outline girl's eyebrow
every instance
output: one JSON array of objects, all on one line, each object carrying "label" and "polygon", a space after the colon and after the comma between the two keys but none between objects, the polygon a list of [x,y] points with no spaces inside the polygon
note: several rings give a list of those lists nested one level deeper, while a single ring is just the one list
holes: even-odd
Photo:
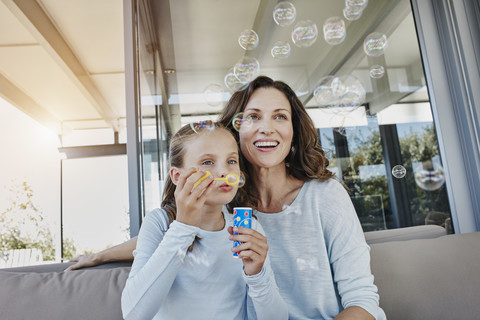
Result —
[{"label": "girl's eyebrow", "polygon": [[[211,154],[207,153],[206,154],[202,154],[201,153],[200,158],[215,158],[219,155],[217,154]],[[232,152],[227,155],[229,156],[238,156],[238,152]]]},{"label": "girl's eyebrow", "polygon": [[[291,111],[287,109],[283,108],[276,108],[278,109],[274,109],[273,112],[278,112],[282,111],[286,112],[291,113]],[[262,110],[255,108],[246,108],[244,111],[244,112],[249,111],[262,112]]]}]

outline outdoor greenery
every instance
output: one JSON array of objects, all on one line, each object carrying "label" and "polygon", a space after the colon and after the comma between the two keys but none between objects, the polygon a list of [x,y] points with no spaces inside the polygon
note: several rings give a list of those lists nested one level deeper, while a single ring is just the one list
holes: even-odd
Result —
[{"label": "outdoor greenery", "polygon": [[[361,134],[347,135],[349,159],[331,159],[331,166],[337,166],[342,161],[342,178],[350,189],[351,195],[361,220],[363,215],[371,217],[378,216],[378,199],[381,195],[388,228],[392,228],[390,196],[386,174],[391,174],[388,168],[383,174],[372,176],[365,180],[360,180],[360,166],[384,165],[384,158],[381,137],[377,126],[369,127],[369,133],[365,136]],[[424,190],[415,182],[414,163],[425,163],[439,157],[438,145],[433,124],[428,124],[417,132],[411,131],[399,139],[402,161],[401,165],[405,166],[406,172],[404,180],[406,186],[411,218],[414,225],[425,224],[426,215],[430,212],[436,212],[449,213],[449,205],[445,185],[435,190],[430,191]],[[332,138],[325,135],[321,137],[331,146],[335,143]]]},{"label": "outdoor greenery", "polygon": [[[55,258],[55,247],[54,238],[51,230],[44,218],[43,212],[34,203],[34,195],[32,187],[25,181],[21,183],[13,186],[10,191],[12,197],[11,202],[7,209],[0,211],[0,251],[7,250],[16,249],[37,248],[42,250],[44,261],[53,261]],[[68,239],[64,239],[63,246],[65,260],[73,257],[76,251],[74,243]]]}]

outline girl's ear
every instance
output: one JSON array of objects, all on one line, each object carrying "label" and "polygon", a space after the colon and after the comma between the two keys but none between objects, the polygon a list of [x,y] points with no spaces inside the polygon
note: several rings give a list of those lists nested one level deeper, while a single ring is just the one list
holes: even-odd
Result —
[{"label": "girl's ear", "polygon": [[169,170],[170,177],[174,185],[177,185],[179,180],[180,175],[180,171],[179,168],[173,167]]}]

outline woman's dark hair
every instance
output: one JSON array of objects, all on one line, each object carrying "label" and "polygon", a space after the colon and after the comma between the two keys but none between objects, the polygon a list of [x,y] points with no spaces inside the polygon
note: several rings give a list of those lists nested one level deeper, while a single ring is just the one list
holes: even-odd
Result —
[{"label": "woman's dark hair", "polygon": [[[287,164],[287,174],[292,176],[297,179],[304,181],[308,181],[314,179],[324,181],[334,177],[333,173],[327,169],[329,162],[320,144],[317,132],[312,120],[306,111],[302,103],[298,98],[293,90],[285,83],[281,81],[275,81],[268,77],[264,76],[259,76],[248,84],[246,88],[234,93],[225,107],[220,116],[218,122],[231,131],[239,144],[239,133],[233,127],[232,121],[237,114],[243,112],[250,98],[257,89],[275,89],[283,93],[288,100],[292,110],[292,120],[293,130],[292,149],[285,160]],[[258,200],[258,193],[255,187],[252,183],[247,183],[244,188],[256,204]],[[245,165],[245,170],[246,180],[251,174],[251,169],[243,155],[240,155],[241,160]],[[236,197],[232,203],[237,203]]]}]

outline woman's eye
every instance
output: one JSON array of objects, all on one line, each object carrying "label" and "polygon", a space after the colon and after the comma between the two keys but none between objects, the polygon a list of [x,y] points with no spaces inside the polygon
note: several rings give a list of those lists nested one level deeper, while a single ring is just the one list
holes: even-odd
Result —
[{"label": "woman's eye", "polygon": [[203,161],[202,164],[203,165],[212,165],[213,163],[213,161],[209,160],[205,160],[207,161]]},{"label": "woman's eye", "polygon": [[284,120],[288,118],[284,115],[277,115],[276,114],[275,119],[279,119]]},{"label": "woman's eye", "polygon": [[246,118],[246,119],[251,120],[258,120],[258,116],[254,114],[249,114],[251,115],[247,115]]}]

